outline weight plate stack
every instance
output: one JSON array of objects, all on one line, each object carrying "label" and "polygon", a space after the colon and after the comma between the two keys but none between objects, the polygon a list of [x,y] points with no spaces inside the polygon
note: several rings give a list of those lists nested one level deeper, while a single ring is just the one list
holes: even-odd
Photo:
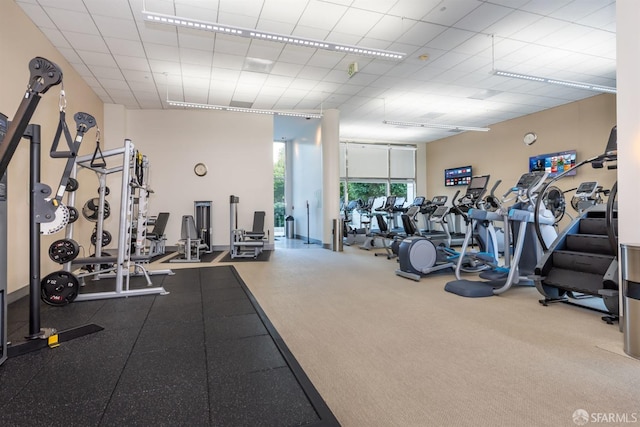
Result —
[{"label": "weight plate stack", "polygon": [[[110,232],[105,230],[102,231],[102,236],[101,245],[102,247],[106,246],[110,244],[112,240],[112,236]],[[97,242],[97,230],[94,229],[94,230],[90,238],[91,244],[95,246]]]},{"label": "weight plate stack", "polygon": [[41,282],[41,299],[46,303],[53,306],[64,306],[75,300],[78,294],[80,285],[78,280],[72,273],[64,271],[56,271],[43,278]]},{"label": "weight plate stack", "polygon": [[68,223],[73,223],[78,220],[79,214],[78,210],[74,207],[71,206],[71,207],[68,206],[67,208],[69,215]]},{"label": "weight plate stack", "polygon": [[75,178],[69,177],[68,180],[65,190],[69,192],[73,192],[77,190],[79,187],[79,183]]},{"label": "weight plate stack", "polygon": [[55,241],[50,245],[49,249],[49,253],[50,259],[57,263],[62,264],[69,262],[75,259],[79,254],[79,246],[77,242],[72,239],[61,239]]}]

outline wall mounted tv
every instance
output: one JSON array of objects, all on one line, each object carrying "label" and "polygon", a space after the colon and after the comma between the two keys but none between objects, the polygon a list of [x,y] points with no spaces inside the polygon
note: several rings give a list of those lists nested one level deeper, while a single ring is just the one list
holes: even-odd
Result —
[{"label": "wall mounted tv", "polygon": [[472,166],[464,166],[455,168],[445,169],[445,186],[468,185],[471,180],[472,174]]},{"label": "wall mounted tv", "polygon": [[[549,177],[553,177],[567,170],[576,165],[576,150],[569,150],[560,152],[537,155],[529,158],[529,171],[545,170],[549,173]],[[574,170],[566,175],[576,175],[576,170]]]}]

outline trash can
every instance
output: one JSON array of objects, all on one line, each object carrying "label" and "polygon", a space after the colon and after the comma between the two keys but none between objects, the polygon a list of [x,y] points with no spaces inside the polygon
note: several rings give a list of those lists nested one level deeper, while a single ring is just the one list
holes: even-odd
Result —
[{"label": "trash can", "polygon": [[294,218],[290,215],[285,217],[285,237],[288,238],[295,238],[294,227]]},{"label": "trash can", "polygon": [[640,359],[640,245],[635,245],[621,244],[621,253],[623,316],[624,352],[630,356],[635,358]]},{"label": "trash can", "polygon": [[344,221],[341,219],[332,219],[332,250],[342,252],[343,250],[343,231]]}]

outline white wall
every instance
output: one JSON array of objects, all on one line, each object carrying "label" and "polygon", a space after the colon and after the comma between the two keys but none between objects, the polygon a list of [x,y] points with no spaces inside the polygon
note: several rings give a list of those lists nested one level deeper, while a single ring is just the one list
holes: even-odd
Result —
[{"label": "white wall", "polygon": [[[238,209],[238,228],[251,229],[254,211],[262,210],[266,212],[265,229],[273,237],[273,117],[268,115],[202,110],[127,110],[125,132],[139,150],[148,156],[151,168],[150,183],[155,192],[151,197],[149,205],[150,213],[169,212],[170,217],[166,230],[169,245],[174,245],[180,237],[181,219],[182,215],[194,213],[194,201],[212,201],[212,239],[214,246],[219,248],[228,247],[230,230],[229,197],[234,194],[240,198]],[[193,169],[197,162],[206,163],[209,172],[203,177],[195,176]],[[121,125],[116,118],[115,122],[106,122],[107,133],[118,134]],[[119,146],[123,142],[110,140],[108,146]],[[108,115],[107,120],[118,115]]]},{"label": "white wall", "polygon": [[619,189],[618,197],[619,205],[619,226],[620,244],[640,245],[640,228],[638,224],[638,213],[640,209],[640,199],[637,186],[640,179],[640,122],[638,118],[638,111],[640,107],[640,87],[637,76],[640,71],[640,60],[638,54],[640,47],[640,41],[637,28],[640,17],[640,5],[637,1],[625,0],[620,0],[616,3],[617,15],[617,30],[618,34],[617,45],[617,80],[618,94],[617,98],[618,118],[618,150],[620,154],[618,163]]}]

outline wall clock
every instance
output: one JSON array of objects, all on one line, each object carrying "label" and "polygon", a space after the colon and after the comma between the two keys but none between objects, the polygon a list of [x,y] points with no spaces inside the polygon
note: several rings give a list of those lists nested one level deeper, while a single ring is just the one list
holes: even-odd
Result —
[{"label": "wall clock", "polygon": [[523,143],[524,141],[525,145],[531,145],[536,142],[537,138],[537,135],[533,132],[528,132],[524,135],[523,139]]},{"label": "wall clock", "polygon": [[197,163],[194,168],[194,173],[198,176],[202,177],[202,176],[206,175],[207,171],[207,166],[203,163]]}]

